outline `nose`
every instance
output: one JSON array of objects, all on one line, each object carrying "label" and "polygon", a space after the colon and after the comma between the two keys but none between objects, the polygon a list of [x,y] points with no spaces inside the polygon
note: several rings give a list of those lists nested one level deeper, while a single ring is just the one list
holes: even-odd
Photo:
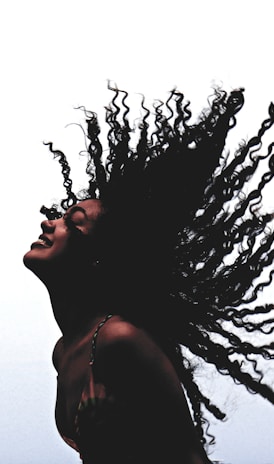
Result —
[{"label": "nose", "polygon": [[41,226],[43,233],[48,233],[53,232],[53,231],[55,228],[54,220],[47,220],[49,219],[42,221]]}]

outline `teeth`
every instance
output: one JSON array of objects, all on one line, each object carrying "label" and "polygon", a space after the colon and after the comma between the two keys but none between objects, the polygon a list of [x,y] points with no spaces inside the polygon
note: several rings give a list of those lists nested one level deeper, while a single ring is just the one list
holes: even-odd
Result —
[{"label": "teeth", "polygon": [[48,244],[50,243],[46,243],[48,242],[42,239],[38,239],[37,242],[38,243],[39,243],[44,246],[47,247],[51,246]]},{"label": "teeth", "polygon": [[36,248],[34,247],[39,247],[50,248],[51,244],[47,243],[47,241],[40,238],[39,238],[31,245],[31,249]]}]

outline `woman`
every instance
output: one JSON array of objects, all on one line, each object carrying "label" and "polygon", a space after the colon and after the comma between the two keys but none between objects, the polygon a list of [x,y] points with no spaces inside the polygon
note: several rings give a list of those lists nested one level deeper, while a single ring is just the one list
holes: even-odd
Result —
[{"label": "woman", "polygon": [[[67,195],[60,207],[42,208],[48,219],[42,222],[42,234],[23,258],[25,264],[48,288],[55,318],[62,332],[62,337],[56,344],[53,355],[53,362],[58,374],[56,421],[59,432],[67,443],[78,450],[84,464],[110,463],[158,463],[205,464],[210,462],[204,450],[205,440],[202,426],[207,422],[202,412],[203,407],[220,419],[225,417],[218,407],[202,394],[195,380],[187,351],[181,351],[180,345],[205,361],[214,364],[220,373],[229,375],[238,382],[274,403],[274,393],[262,380],[262,373],[257,367],[257,357],[273,360],[273,343],[257,346],[238,335],[237,328],[268,334],[273,332],[272,305],[248,307],[257,297],[258,290],[269,282],[260,281],[254,288],[253,283],[273,261],[273,233],[268,232],[272,215],[258,212],[264,188],[274,175],[272,145],[264,156],[258,154],[263,135],[274,123],[274,112],[272,106],[256,137],[240,147],[232,161],[223,154],[227,133],[236,123],[235,115],[243,106],[243,90],[237,90],[228,95],[224,91],[216,90],[208,111],[204,111],[197,124],[190,124],[191,113],[182,93],[173,90],[166,104],[168,116],[164,114],[162,102],[155,103],[155,125],[153,130],[147,122],[150,114],[142,102],[143,116],[139,126],[137,145],[132,149],[131,133],[125,92],[114,89],[115,95],[107,111],[109,155],[104,167],[96,114],[86,112],[88,147],[87,172],[90,176],[89,188],[77,196],[72,191],[69,166],[63,153],[50,148],[61,164]],[[260,177],[257,187],[244,197],[239,195],[263,159],[269,159],[268,170]],[[236,331],[227,327],[227,321]],[[233,250],[234,258],[229,262]]]}]

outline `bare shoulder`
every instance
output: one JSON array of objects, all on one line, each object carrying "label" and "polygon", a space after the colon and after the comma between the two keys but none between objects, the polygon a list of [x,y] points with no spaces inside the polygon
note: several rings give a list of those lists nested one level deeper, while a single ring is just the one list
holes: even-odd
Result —
[{"label": "bare shoulder", "polygon": [[179,379],[171,362],[162,349],[147,331],[128,322],[119,318],[115,318],[103,327],[101,337],[98,338],[98,359],[100,357],[105,366],[113,370],[131,373],[133,379],[142,373],[147,375],[148,371],[152,377],[165,378],[170,381],[175,385],[180,386]]},{"label": "bare shoulder", "polygon": [[120,348],[132,350],[143,351],[147,352],[148,347],[153,351],[161,351],[157,344],[153,340],[149,333],[142,328],[138,327],[131,323],[122,319],[119,317],[115,317],[106,324],[105,325],[102,330],[102,334],[99,342],[102,348],[107,349],[105,350],[111,349]]},{"label": "bare shoulder", "polygon": [[140,336],[143,330],[137,327],[131,323],[123,319],[118,316],[114,316],[108,323],[104,325],[102,331],[104,334],[104,341],[107,343],[114,343],[122,341],[126,342],[127,341],[133,340],[137,337]]}]

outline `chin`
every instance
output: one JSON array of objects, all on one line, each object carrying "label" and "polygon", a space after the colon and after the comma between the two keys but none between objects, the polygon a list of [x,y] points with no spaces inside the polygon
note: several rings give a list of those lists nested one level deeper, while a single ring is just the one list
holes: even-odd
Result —
[{"label": "chin", "polygon": [[51,261],[52,261],[52,254],[48,247],[43,246],[39,245],[32,245],[30,250],[26,252],[24,256],[23,257],[23,262],[26,267],[32,270],[41,267],[42,270],[45,266],[45,265]]},{"label": "chin", "polygon": [[29,250],[23,257],[23,263],[26,268],[33,272],[36,276],[42,280],[43,268],[45,267],[45,263],[42,262],[44,261],[38,258],[38,257],[34,255],[33,250]]},{"label": "chin", "polygon": [[23,257],[23,263],[25,266],[26,267],[29,269],[31,269],[31,265],[32,261],[33,261],[29,255],[30,255],[30,251],[28,251]]},{"label": "chin", "polygon": [[39,264],[33,259],[29,256],[29,253],[26,253],[23,257],[23,263],[25,267],[31,271],[39,278],[40,278],[39,268],[40,268]]}]

